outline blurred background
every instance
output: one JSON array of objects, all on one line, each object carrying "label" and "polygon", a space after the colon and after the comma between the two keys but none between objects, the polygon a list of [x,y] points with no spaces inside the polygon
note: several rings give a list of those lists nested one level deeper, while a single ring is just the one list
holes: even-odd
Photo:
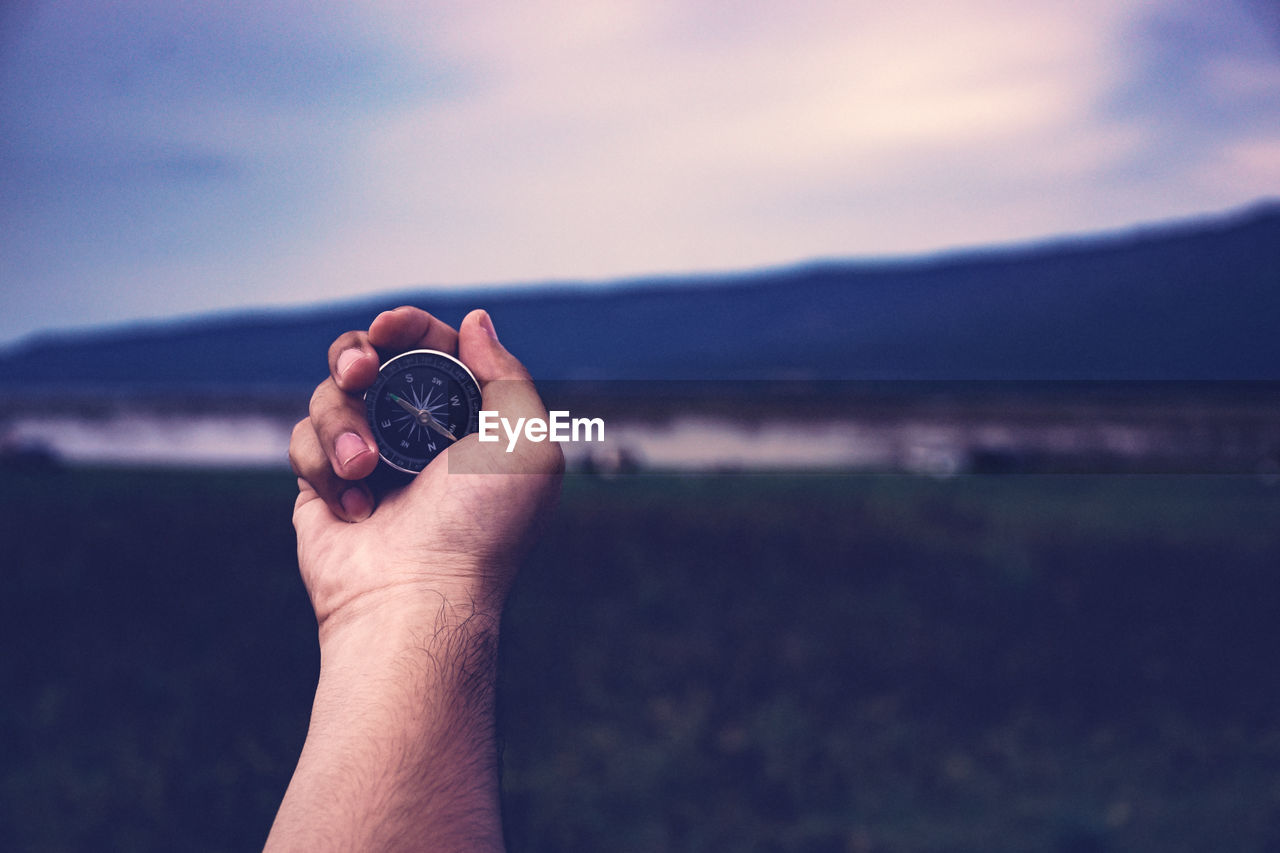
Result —
[{"label": "blurred background", "polygon": [[550,404],[605,421],[605,443],[572,445],[563,506],[511,597],[500,690],[507,831],[511,850],[1280,850],[1280,687],[1274,675],[1280,561],[1280,13],[1264,0],[904,3],[429,3],[21,2],[0,4],[0,534],[11,593],[2,600],[1,824],[15,849],[251,849],[261,845],[302,743],[317,664],[313,621],[295,568],[286,446],[335,336],[398,304],[416,303],[455,325],[472,306],[489,309],[504,343],[530,366]]}]

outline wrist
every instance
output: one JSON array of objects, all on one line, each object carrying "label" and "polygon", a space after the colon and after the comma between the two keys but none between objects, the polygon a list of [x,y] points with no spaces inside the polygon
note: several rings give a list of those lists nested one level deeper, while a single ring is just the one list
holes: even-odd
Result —
[{"label": "wrist", "polygon": [[[323,702],[340,716],[344,727],[358,719],[369,723],[368,731],[376,732],[388,716],[399,719],[393,730],[430,739],[435,731],[451,729],[461,718],[477,742],[490,740],[497,666],[498,620],[483,614],[462,615],[450,609],[413,611],[397,609],[378,612],[378,618],[331,626],[334,630],[322,632],[320,670],[315,709]],[[416,721],[413,725],[401,725],[407,718]]]},{"label": "wrist", "polygon": [[455,734],[428,748],[436,752],[472,751],[478,754],[492,751],[499,625],[499,612],[475,607],[469,600],[420,593],[412,595],[364,596],[320,625],[320,673],[312,719],[313,729],[330,729],[377,739],[392,731],[424,748],[451,730]]},{"label": "wrist", "polygon": [[400,638],[420,644],[435,633],[467,625],[472,630],[497,630],[511,574],[471,559],[462,559],[435,552],[428,564],[412,559],[373,559],[368,553],[327,560],[302,560],[302,573],[316,615],[320,645],[324,648],[367,634],[379,638]]},{"label": "wrist", "polygon": [[[502,601],[484,599],[466,584],[444,586],[434,583],[429,585],[401,584],[359,594],[329,611],[318,623],[318,638],[323,658],[368,655],[378,651],[384,656],[402,649],[432,650],[441,645],[447,646],[459,639],[492,637],[495,643],[501,618]],[[365,662],[382,659],[365,657]]]}]

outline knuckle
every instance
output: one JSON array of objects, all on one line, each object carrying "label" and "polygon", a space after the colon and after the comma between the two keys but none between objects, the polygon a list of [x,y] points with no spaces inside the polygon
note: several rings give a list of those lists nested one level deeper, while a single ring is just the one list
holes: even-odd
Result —
[{"label": "knuckle", "polygon": [[296,423],[291,432],[288,450],[288,457],[291,465],[296,473],[301,474],[299,467],[299,458],[309,439],[313,438],[313,434],[309,420],[303,419]]},{"label": "knuckle", "polygon": [[337,337],[332,343],[328,349],[331,364],[335,361],[338,354],[344,350],[353,347],[358,347],[363,348],[364,337],[364,333],[353,330],[345,332]]},{"label": "knuckle", "polygon": [[310,420],[305,419],[298,422],[293,428],[288,453],[289,462],[295,474],[314,483],[322,481],[329,465],[329,461],[323,450],[318,436]]},{"label": "knuckle", "polygon": [[309,402],[309,417],[312,422],[322,421],[328,413],[332,410],[334,393],[337,389],[331,377],[318,385]]},{"label": "knuckle", "polygon": [[319,400],[323,395],[326,387],[331,380],[327,379],[317,385],[312,394],[309,400],[308,407],[308,412],[310,416],[314,418],[318,405]]}]

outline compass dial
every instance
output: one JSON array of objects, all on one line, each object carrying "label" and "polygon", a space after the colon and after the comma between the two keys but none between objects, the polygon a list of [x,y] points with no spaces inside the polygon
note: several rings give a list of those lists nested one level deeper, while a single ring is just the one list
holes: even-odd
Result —
[{"label": "compass dial", "polygon": [[406,352],[387,361],[381,366],[377,379],[365,394],[366,412],[381,458],[386,465],[403,473],[415,474],[458,439],[477,430],[481,399],[479,386],[467,367],[455,358],[439,351],[423,349]]}]

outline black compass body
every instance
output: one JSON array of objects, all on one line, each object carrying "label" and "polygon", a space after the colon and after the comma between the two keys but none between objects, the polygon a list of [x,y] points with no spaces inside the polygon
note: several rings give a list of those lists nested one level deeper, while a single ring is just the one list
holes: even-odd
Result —
[{"label": "black compass body", "polygon": [[422,349],[405,352],[386,361],[380,368],[377,379],[365,394],[366,412],[383,464],[403,474],[416,474],[459,438],[478,430],[481,395],[478,384],[468,368],[454,357],[438,351]]}]

